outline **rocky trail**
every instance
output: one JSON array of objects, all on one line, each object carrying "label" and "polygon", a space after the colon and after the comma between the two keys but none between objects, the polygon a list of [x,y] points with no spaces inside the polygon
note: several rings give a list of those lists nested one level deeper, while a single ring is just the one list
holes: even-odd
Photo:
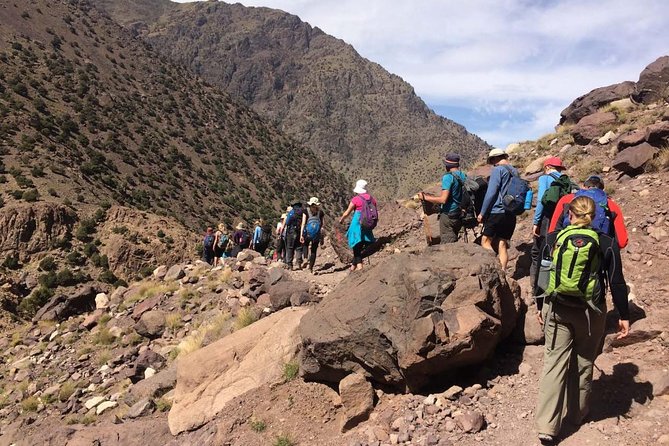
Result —
[{"label": "rocky trail", "polygon": [[[0,444],[245,444],[273,444],[282,437],[303,445],[373,445],[396,444],[444,445],[455,444],[536,445],[533,419],[543,352],[541,345],[524,345],[511,341],[499,347],[491,359],[431,385],[425,392],[404,394],[375,389],[375,406],[368,419],[342,434],[341,418],[347,409],[335,386],[310,382],[288,376],[233,397],[225,408],[201,428],[172,437],[166,419],[174,391],[179,350],[207,345],[227,333],[261,315],[252,311],[274,311],[291,304],[306,304],[326,298],[349,274],[329,246],[320,253],[315,276],[306,270],[289,272],[249,253],[224,269],[211,269],[199,263],[156,270],[152,278],[115,292],[107,299],[97,296],[97,309],[54,325],[47,321],[20,328],[3,340],[3,389],[14,388],[4,395]],[[624,210],[631,241],[623,256],[636,316],[629,339],[616,342],[612,328],[595,371],[593,411],[587,424],[569,433],[560,445],[603,444],[613,441],[640,444],[664,444],[669,434],[664,419],[669,408],[667,285],[660,274],[667,268],[666,211],[659,203],[656,212],[648,214],[644,199],[651,188],[657,196],[666,196],[669,186],[666,174],[642,175],[620,185],[614,196]],[[369,269],[404,250],[412,251],[424,235],[416,213],[408,212],[383,231],[393,232],[393,243],[370,258]],[[512,265],[507,272],[526,290],[527,279],[524,261],[530,245],[530,219],[522,219],[516,233]],[[284,292],[264,293],[266,283],[291,284]],[[26,395],[40,395],[31,400]]]},{"label": "rocky trail", "polygon": [[[315,275],[305,270],[290,271],[247,249],[215,269],[199,261],[184,261],[172,248],[146,278],[124,285],[88,281],[57,289],[27,322],[8,312],[3,317],[4,331],[0,341],[0,445],[313,445],[356,446],[537,445],[533,421],[543,354],[543,338],[529,290],[529,268],[532,237],[530,212],[520,217],[512,243],[509,268],[503,272],[495,256],[471,242],[426,248],[426,235],[437,231],[431,216],[431,229],[424,229],[418,205],[410,200],[380,206],[379,242],[362,272],[349,273],[336,252],[336,231],[319,254]],[[622,252],[623,268],[630,290],[632,325],[628,338],[616,340],[614,313],[610,318],[602,352],[596,363],[591,412],[583,425],[564,429],[561,445],[669,444],[669,282],[664,274],[669,268],[669,155],[669,106],[664,102],[647,103],[658,78],[668,84],[669,57],[662,58],[642,73],[639,82],[602,88],[578,99],[563,112],[563,124],[555,134],[506,149],[530,182],[538,178],[544,158],[558,152],[570,169],[566,172],[578,182],[594,172],[603,176],[608,194],[622,207],[630,241]],[[2,291],[24,298],[38,285],[36,260],[27,249],[39,242],[32,234],[4,237],[9,245],[19,236],[32,272],[6,279]],[[108,253],[109,264],[131,255],[132,246]],[[122,238],[114,226],[98,229]]]}]

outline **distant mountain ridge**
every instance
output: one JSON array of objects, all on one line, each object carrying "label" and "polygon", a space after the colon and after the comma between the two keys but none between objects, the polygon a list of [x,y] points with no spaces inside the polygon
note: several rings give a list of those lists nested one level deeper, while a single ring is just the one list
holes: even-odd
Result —
[{"label": "distant mountain ridge", "polygon": [[[401,77],[389,73],[380,66],[361,57],[353,47],[303,22],[296,16],[277,10],[214,2],[176,4],[165,0],[139,0],[129,5],[127,0],[102,0],[99,4],[118,22],[134,30],[159,51],[250,106],[316,152],[351,179],[363,177],[369,180],[374,191],[387,198],[410,195],[443,171],[439,156],[447,151],[460,151],[465,161],[473,161],[491,147],[460,125],[434,114]],[[154,4],[151,15],[145,12]],[[157,9],[164,13],[158,18]]]},{"label": "distant mountain ridge", "polygon": [[315,194],[332,203],[346,202],[348,184],[327,165],[323,164],[310,149],[299,145],[215,87],[208,86],[186,69],[174,65],[93,7],[94,1],[36,1],[26,5],[18,3],[0,7],[0,172],[2,179],[2,202],[41,200],[67,204],[79,209],[105,202],[173,216],[197,231],[206,223],[252,221],[257,217],[276,218],[289,201]]}]

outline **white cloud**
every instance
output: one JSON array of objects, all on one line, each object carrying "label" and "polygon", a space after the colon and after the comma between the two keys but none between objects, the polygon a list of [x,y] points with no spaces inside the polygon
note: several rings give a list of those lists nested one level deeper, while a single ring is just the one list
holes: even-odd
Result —
[{"label": "white cloud", "polygon": [[[243,5],[277,8],[297,15],[303,20],[353,45],[359,53],[408,81],[431,107],[436,108],[438,104],[472,108],[472,114],[484,108],[496,115],[497,130],[483,129],[468,124],[466,117],[460,119],[469,129],[500,146],[518,139],[536,138],[551,130],[559,118],[559,111],[577,97],[595,88],[627,80],[636,80],[641,70],[656,58],[669,52],[669,4],[664,0],[478,0],[461,1],[425,0],[260,0],[240,0]],[[521,125],[498,117],[519,108],[527,111],[527,121]]]}]

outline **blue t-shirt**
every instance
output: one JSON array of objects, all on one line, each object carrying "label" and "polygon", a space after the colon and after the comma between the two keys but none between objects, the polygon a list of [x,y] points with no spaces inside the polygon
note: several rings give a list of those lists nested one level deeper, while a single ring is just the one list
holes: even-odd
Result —
[{"label": "blue t-shirt", "polygon": [[262,230],[260,226],[256,226],[254,230],[254,232],[252,240],[252,244],[254,244],[254,245],[260,242],[262,233]]},{"label": "blue t-shirt", "polygon": [[[541,223],[543,215],[543,205],[541,202],[543,196],[552,183],[563,174],[559,173],[561,172],[556,171],[549,174],[545,174],[539,177],[538,182],[537,202],[533,220],[533,224],[536,225],[542,224]],[[552,216],[548,216],[549,219]]]},{"label": "blue t-shirt", "polygon": [[458,181],[454,177],[456,174],[461,179],[463,184],[467,177],[465,173],[459,170],[446,173],[442,178],[442,190],[446,190],[450,191],[447,201],[441,206],[441,212],[447,214],[457,210],[462,200],[462,187]]},{"label": "blue t-shirt", "polygon": [[505,213],[503,202],[503,197],[511,180],[512,173],[516,175],[518,174],[516,169],[509,164],[495,166],[492,170],[488,186],[481,210],[481,214],[485,216],[491,214],[501,214]]}]

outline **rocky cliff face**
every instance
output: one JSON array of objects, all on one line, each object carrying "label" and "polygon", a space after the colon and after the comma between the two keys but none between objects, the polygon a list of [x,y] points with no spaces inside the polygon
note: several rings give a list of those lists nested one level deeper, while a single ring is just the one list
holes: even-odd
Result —
[{"label": "rocky cliff face", "polygon": [[[380,66],[363,58],[349,45],[301,21],[298,17],[276,10],[208,2],[173,5],[159,19],[144,13],[140,2],[133,8],[120,11],[112,0],[103,3],[116,19],[134,28],[159,51],[175,61],[188,67],[208,82],[219,86],[239,100],[244,102],[316,152],[351,179],[361,177],[369,180],[375,192],[380,196],[395,197],[410,195],[441,172],[440,154],[452,150],[459,151],[468,162],[475,159],[491,147],[459,125],[432,112],[415,93],[412,87],[397,76],[389,73]],[[138,26],[137,21],[143,21],[145,26]]]}]

